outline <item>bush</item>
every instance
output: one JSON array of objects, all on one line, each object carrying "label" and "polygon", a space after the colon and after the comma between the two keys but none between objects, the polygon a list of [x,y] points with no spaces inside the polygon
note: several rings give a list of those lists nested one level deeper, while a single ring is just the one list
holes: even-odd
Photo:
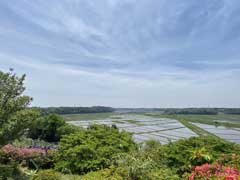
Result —
[{"label": "bush", "polygon": [[189,180],[212,179],[236,180],[240,179],[240,171],[233,167],[225,167],[219,164],[212,164],[214,165],[207,164],[203,164],[205,165],[195,167],[193,172],[192,173],[189,178]]},{"label": "bush", "polygon": [[32,179],[33,180],[60,180],[61,178],[61,174],[53,170],[44,170],[40,171],[35,175],[34,176]]},{"label": "bush", "polygon": [[[157,142],[152,141],[146,142],[141,146],[139,151],[131,154],[124,154],[120,156],[114,161],[114,165],[119,168],[123,171],[123,175],[125,179],[140,179],[147,176],[147,179],[151,179],[153,174],[157,174],[162,171],[166,172],[166,175],[157,177],[160,178],[169,175],[169,177],[182,177],[186,173],[190,173],[193,167],[202,165],[208,163],[218,162],[225,166],[238,167],[239,169],[240,159],[240,149],[239,145],[234,144],[230,143],[217,139],[209,137],[199,137],[179,141],[165,145],[161,145]],[[128,174],[129,177],[124,176],[124,174]]]},{"label": "bush", "polygon": [[13,176],[13,173],[15,169],[15,167],[11,165],[4,165],[0,164],[0,179],[5,179],[9,178]]},{"label": "bush", "polygon": [[132,149],[136,149],[137,145],[133,142],[131,134],[124,132],[120,132],[118,129],[106,126],[101,126],[93,125],[89,129],[81,131],[77,133],[68,135],[63,137],[60,142],[59,150],[57,156],[56,169],[60,171],[67,169],[74,173],[82,174],[87,172],[109,167],[111,160],[113,156],[119,153],[128,152],[132,150]]},{"label": "bush", "polygon": [[132,154],[122,154],[118,156],[115,160],[114,164],[116,168],[116,172],[124,179],[129,180],[135,179],[140,180],[164,180],[166,179],[171,180],[175,180],[179,179],[179,178],[174,171],[167,167],[163,165],[158,164],[156,160],[155,162],[155,158],[150,156],[152,155],[150,151],[142,151],[144,152],[139,151],[141,152],[136,152]]},{"label": "bush", "polygon": [[53,167],[53,158],[55,151],[38,148],[19,148],[12,145],[5,145],[1,150],[1,159],[0,159],[2,163],[10,163],[11,161],[21,163],[21,164],[30,168],[36,169],[41,168],[49,168]]},{"label": "bush", "polygon": [[97,180],[95,179],[100,180],[124,180],[124,178],[120,176],[117,172],[114,171],[116,170],[109,168],[111,169],[105,169],[94,172],[91,172],[87,174],[86,175],[81,177],[81,180]]},{"label": "bush", "polygon": [[12,161],[10,157],[8,156],[10,155],[1,149],[0,150],[0,164],[8,164]]},{"label": "bush", "polygon": [[0,179],[3,180],[24,180],[28,179],[19,169],[17,163],[13,162],[9,163],[11,164],[6,165],[0,164]]},{"label": "bush", "polygon": [[238,145],[221,140],[215,138],[209,137],[197,137],[199,138],[194,137],[186,140],[180,140],[174,143],[171,143],[167,145],[161,147],[159,150],[162,154],[163,151],[165,154],[164,162],[168,165],[166,166],[177,169],[178,173],[179,174],[183,174],[185,172],[190,172],[192,167],[195,166],[199,166],[206,163],[210,163],[214,162],[218,159],[224,154],[233,154],[235,153],[240,154],[240,148]]},{"label": "bush", "polygon": [[50,142],[55,142],[59,141],[60,137],[60,136],[57,131],[58,129],[66,124],[64,119],[61,116],[52,114],[51,115],[43,116],[32,122],[31,128],[29,130],[29,137],[33,139],[41,139]]},{"label": "bush", "polygon": [[52,143],[48,142],[38,139],[33,139],[25,137],[21,137],[21,138],[14,140],[11,144],[17,147],[49,147],[56,146]]},{"label": "bush", "polygon": [[78,126],[67,124],[64,125],[58,128],[56,133],[58,134],[58,138],[59,136],[60,138],[64,136],[65,135],[67,135],[75,133],[84,129]]}]

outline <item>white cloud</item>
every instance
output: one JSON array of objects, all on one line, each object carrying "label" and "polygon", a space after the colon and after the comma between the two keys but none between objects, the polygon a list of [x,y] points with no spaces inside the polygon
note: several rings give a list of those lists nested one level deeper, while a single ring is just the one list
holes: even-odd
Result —
[{"label": "white cloud", "polygon": [[240,55],[238,50],[240,35],[239,30],[240,24],[237,20],[240,8],[238,1],[217,0],[189,1],[156,1],[152,0],[146,1],[127,0],[87,1],[64,0],[60,2],[56,0],[48,1],[37,0],[33,1],[29,0],[21,1],[14,0],[1,2],[0,11],[0,68],[5,70],[12,66],[18,73],[28,73],[28,92],[35,97],[35,105],[102,105],[123,106],[162,106],[205,106],[209,105],[216,106],[239,106],[239,98],[238,94],[240,71]]}]

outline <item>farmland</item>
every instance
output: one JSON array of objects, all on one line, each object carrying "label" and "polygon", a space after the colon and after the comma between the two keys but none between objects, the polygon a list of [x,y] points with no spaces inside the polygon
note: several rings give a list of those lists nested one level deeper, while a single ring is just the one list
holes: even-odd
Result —
[{"label": "farmland", "polygon": [[133,137],[136,143],[143,142],[149,140],[155,140],[159,141],[163,144],[181,139],[185,139],[191,137],[201,136],[208,135],[227,140],[231,142],[240,143],[240,115],[166,115],[158,113],[122,113],[124,114],[116,113],[105,113],[101,114],[89,114],[67,115],[62,116],[67,120],[68,123],[86,128],[92,124],[115,125],[121,130],[133,133]]}]

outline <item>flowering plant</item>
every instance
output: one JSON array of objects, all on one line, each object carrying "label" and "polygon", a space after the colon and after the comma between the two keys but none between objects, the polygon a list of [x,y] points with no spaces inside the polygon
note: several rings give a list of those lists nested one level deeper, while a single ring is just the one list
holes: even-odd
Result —
[{"label": "flowering plant", "polygon": [[9,145],[5,145],[2,149],[2,151],[8,155],[9,155],[9,157],[15,160],[23,160],[29,158],[35,157],[38,156],[45,156],[47,152],[45,149],[35,148],[28,148],[24,147],[22,148],[16,147],[12,145],[8,144]]},{"label": "flowering plant", "polygon": [[223,166],[220,164],[203,164],[205,165],[197,166],[194,169],[194,170],[191,175],[190,174],[189,180],[195,180],[204,179],[209,180],[213,179],[230,180],[240,180],[240,172],[237,168],[233,167],[227,167]]},{"label": "flowering plant", "polygon": [[3,153],[5,157],[5,159],[7,159],[10,161],[17,161],[22,163],[22,164],[31,168],[35,168],[36,169],[40,167],[45,168],[54,166],[53,165],[53,156],[55,151],[46,149],[47,148],[22,147],[23,148],[18,147],[8,144],[1,148],[2,155]]}]

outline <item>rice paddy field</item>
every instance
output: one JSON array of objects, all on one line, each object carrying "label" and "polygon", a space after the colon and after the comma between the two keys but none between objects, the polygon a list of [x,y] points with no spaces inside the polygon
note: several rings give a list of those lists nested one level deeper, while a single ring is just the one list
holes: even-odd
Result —
[{"label": "rice paddy field", "polygon": [[240,115],[165,115],[154,113],[155,114],[133,113],[128,113],[124,114],[118,113],[99,113],[97,114],[86,114],[68,115],[64,115],[64,117],[68,123],[86,128],[92,124],[112,125],[116,125],[120,130],[129,132],[133,133],[133,137],[136,143],[141,143],[148,140],[156,140],[163,144],[164,144],[182,139],[204,135],[212,135],[225,140],[236,143],[240,143]]}]

